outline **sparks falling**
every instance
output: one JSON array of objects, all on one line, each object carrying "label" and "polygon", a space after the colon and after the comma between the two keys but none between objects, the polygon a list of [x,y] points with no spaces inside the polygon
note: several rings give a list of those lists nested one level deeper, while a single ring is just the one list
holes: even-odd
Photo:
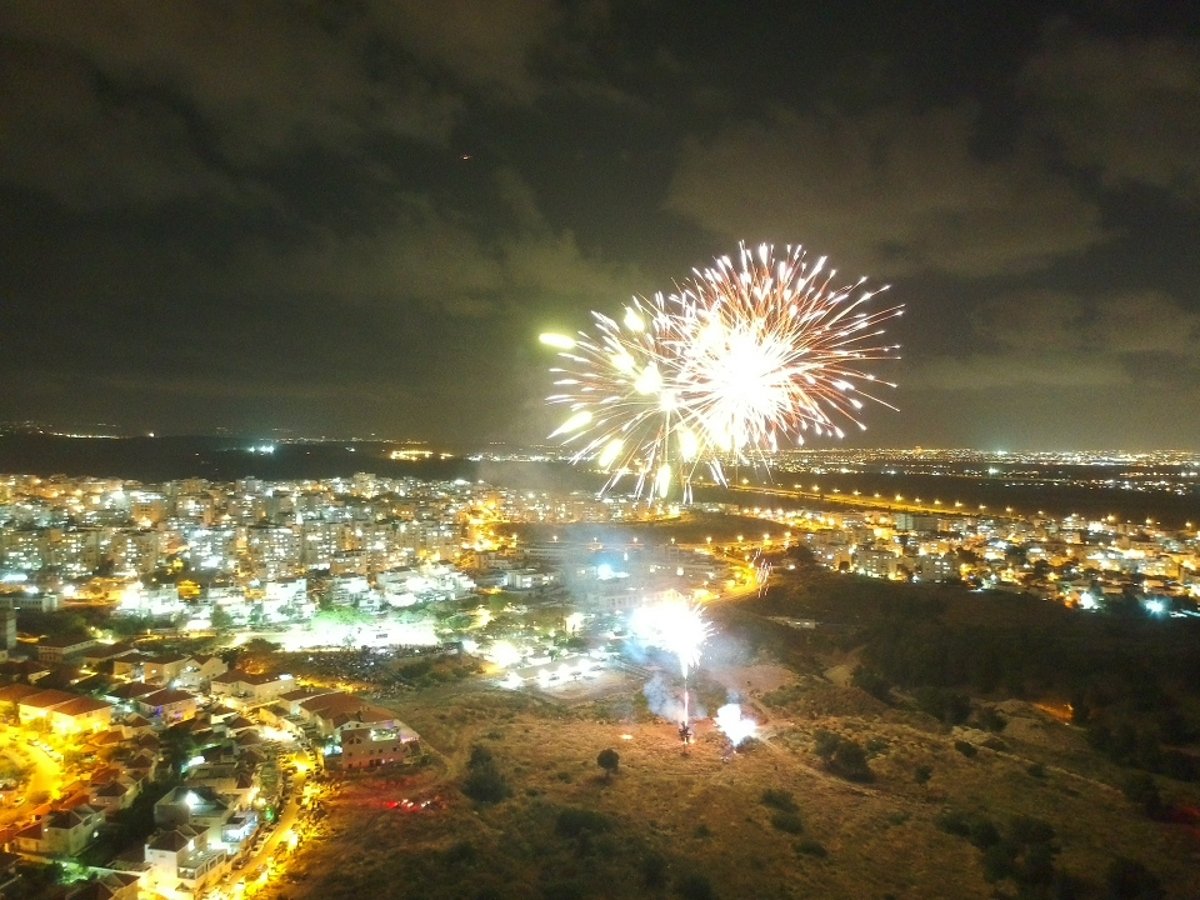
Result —
[{"label": "sparks falling", "polygon": [[548,400],[568,407],[568,417],[551,435],[576,448],[574,460],[591,460],[609,475],[609,487],[627,473],[636,479],[635,493],[665,497],[674,483],[682,484],[686,501],[696,469],[705,466],[717,483],[725,483],[723,461],[753,461],[784,446],[804,444],[807,436],[842,438],[846,426],[867,429],[860,413],[870,402],[896,409],[878,395],[878,389],[896,387],[865,370],[870,362],[897,358],[898,345],[880,343],[883,322],[903,313],[902,305],[871,311],[870,302],[886,288],[870,289],[865,278],[844,285],[823,256],[811,265],[801,246],[788,246],[777,260],[771,244],[751,249],[742,244],[736,264],[726,255],[678,286],[673,294],[633,299],[619,319],[593,311],[594,334],[542,334],[542,343],[557,350],[562,364],[552,369],[557,390]]}]

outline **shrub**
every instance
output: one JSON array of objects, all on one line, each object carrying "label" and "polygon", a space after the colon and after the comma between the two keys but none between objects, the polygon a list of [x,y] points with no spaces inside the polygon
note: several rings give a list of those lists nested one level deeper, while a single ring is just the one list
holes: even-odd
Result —
[{"label": "shrub", "polygon": [[765,805],[783,812],[796,812],[798,808],[793,798],[792,794],[788,791],[776,789],[767,789],[762,792],[761,802]]},{"label": "shrub", "polygon": [[1154,779],[1147,773],[1138,772],[1127,777],[1122,787],[1125,797],[1142,809],[1146,815],[1155,818],[1161,815],[1164,811],[1164,804]]},{"label": "shrub", "polygon": [[713,900],[715,893],[708,879],[699,873],[689,873],[679,878],[676,883],[675,892],[684,900]]},{"label": "shrub", "polygon": [[664,888],[667,882],[668,864],[666,858],[656,852],[649,852],[642,860],[639,867],[643,886],[650,889],[659,889]]},{"label": "shrub", "polygon": [[771,818],[771,823],[777,829],[792,834],[800,834],[803,830],[803,822],[799,815],[792,812],[784,812],[780,811],[773,814]]},{"label": "shrub", "polygon": [[940,814],[935,821],[936,826],[950,834],[962,837],[966,837],[970,834],[971,818],[964,812],[952,810],[947,810]]},{"label": "shrub", "polygon": [[490,803],[498,802],[511,795],[511,790],[505,778],[500,772],[490,751],[485,747],[476,744],[472,749],[468,765],[469,773],[463,785],[463,792],[469,797],[479,802]]},{"label": "shrub", "polygon": [[1026,767],[1026,773],[1032,777],[1041,779],[1045,777],[1045,768],[1043,764],[1039,762],[1035,762]]},{"label": "shrub", "polygon": [[585,833],[600,833],[608,830],[610,826],[609,820],[601,814],[591,810],[576,808],[568,808],[561,811],[556,820],[556,832],[562,837],[577,837]]},{"label": "shrub", "polygon": [[488,803],[499,802],[510,796],[511,790],[504,776],[494,768],[488,767],[481,769],[477,769],[469,774],[463,785],[463,792],[469,797],[479,802]]},{"label": "shrub", "polygon": [[980,709],[976,716],[977,723],[981,729],[996,732],[1002,731],[1007,726],[1007,720],[993,707],[988,706]]},{"label": "shrub", "polygon": [[1111,861],[1106,872],[1106,887],[1110,898],[1137,898],[1137,900],[1158,900],[1166,895],[1160,880],[1139,861],[1121,857],[1117,857]]},{"label": "shrub", "polygon": [[990,882],[998,881],[1013,875],[1015,871],[1016,850],[1009,842],[1002,841],[992,845],[984,850],[982,862],[985,879]]},{"label": "shrub", "polygon": [[969,758],[976,756],[977,752],[977,748],[970,742],[962,740],[955,740],[954,745],[955,749],[961,754]]},{"label": "shrub", "polygon": [[620,759],[619,754],[613,748],[607,748],[599,752],[597,759],[597,765],[605,771],[606,777],[610,778],[618,771]]},{"label": "shrub", "polygon": [[920,709],[947,725],[963,724],[970,714],[970,701],[968,697],[943,688],[931,687],[922,687],[915,692],[915,699]]},{"label": "shrub", "polygon": [[1027,816],[1017,816],[1011,821],[1009,831],[1010,837],[1019,844],[1028,845],[1046,843],[1053,841],[1055,834],[1053,827],[1043,820]]},{"label": "shrub", "polygon": [[873,780],[873,775],[868,764],[866,752],[862,746],[849,738],[821,729],[815,734],[814,752],[824,761],[827,768],[834,773],[848,780],[864,782]]},{"label": "shrub", "polygon": [[811,839],[806,839],[795,843],[795,851],[800,854],[822,858],[827,857],[828,852],[824,846],[818,841]]},{"label": "shrub", "polygon": [[891,703],[891,687],[885,678],[875,671],[859,666],[852,675],[851,682],[853,686],[886,703]]},{"label": "shrub", "polygon": [[815,733],[814,740],[814,751],[818,757],[828,764],[839,746],[842,738],[838,735],[825,729],[820,729]]},{"label": "shrub", "polygon": [[932,766],[925,764],[917,765],[914,771],[914,779],[917,784],[925,785],[932,777],[933,771]]},{"label": "shrub", "polygon": [[978,817],[969,822],[967,839],[977,848],[983,850],[996,844],[1000,841],[1000,833],[994,824],[986,818]]},{"label": "shrub", "polygon": [[444,859],[448,866],[455,867],[472,864],[477,857],[476,849],[470,841],[459,841],[445,851]]}]

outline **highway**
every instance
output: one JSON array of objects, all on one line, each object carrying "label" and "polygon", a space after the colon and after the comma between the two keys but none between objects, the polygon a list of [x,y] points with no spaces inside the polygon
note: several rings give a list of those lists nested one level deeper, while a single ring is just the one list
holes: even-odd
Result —
[{"label": "highway", "polygon": [[[977,508],[964,505],[960,502],[944,503],[936,499],[932,503],[920,502],[920,497],[909,501],[902,497],[890,498],[875,495],[835,492],[817,492],[800,489],[768,486],[748,486],[730,485],[728,491],[739,494],[760,495],[827,505],[837,505],[922,515],[959,516],[976,515],[989,509],[985,504]],[[988,514],[995,518],[1013,517],[1010,511],[1005,510],[1005,515]]]}]

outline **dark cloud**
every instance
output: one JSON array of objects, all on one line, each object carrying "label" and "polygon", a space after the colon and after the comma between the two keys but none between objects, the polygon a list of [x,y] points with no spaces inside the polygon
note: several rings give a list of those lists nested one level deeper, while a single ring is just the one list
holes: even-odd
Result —
[{"label": "dark cloud", "polygon": [[1096,171],[1112,187],[1141,184],[1162,188],[1194,203],[1200,198],[1200,41],[1168,37],[1118,38],[1090,35],[1064,21],[1049,29],[1044,47],[1024,66],[1019,81],[1034,105],[1036,126],[1057,145],[1073,164]]},{"label": "dark cloud", "polygon": [[689,141],[669,193],[668,206],[711,230],[731,238],[771,235],[807,235],[839,258],[890,276],[933,271],[973,277],[1036,270],[1066,256],[1078,254],[1106,239],[1098,206],[1075,191],[1067,180],[1050,172],[1036,153],[1024,145],[999,158],[984,160],[972,151],[974,113],[967,106],[916,113],[892,108],[853,118],[802,116],[781,112],[765,122],[736,122],[710,139]]},{"label": "dark cloud", "polygon": [[504,101],[529,103],[548,86],[537,71],[538,56],[546,54],[567,17],[561,5],[550,0],[491,0],[482,4],[468,0],[444,0],[435,4],[416,0],[379,0],[370,7],[378,19],[381,33],[389,37],[423,63],[449,75],[456,82]]},{"label": "dark cloud", "polygon": [[1046,390],[1062,387],[1132,387],[1150,384],[1184,390],[1200,376],[1200,361],[1194,352],[1200,337],[1200,314],[1157,292],[1088,299],[1042,291],[999,298],[981,303],[969,338],[955,351],[910,364],[908,384],[916,388],[937,386],[940,390],[982,392],[1018,386]]},{"label": "dark cloud", "polygon": [[652,294],[744,240],[805,244],[847,272],[895,282],[888,301],[908,303],[909,315],[889,326],[907,357],[879,375],[899,381],[900,416],[872,410],[868,439],[885,443],[1059,444],[1060,434],[1094,444],[1113,432],[1092,421],[1119,406],[1141,424],[1124,442],[1195,444],[1199,427],[1165,409],[1196,400],[1200,264],[1196,257],[1197,43],[1182,31],[1137,11],[1064,20],[1061,4],[996,13],[939,5],[812,12],[782,0],[745,10],[704,0],[685,11],[671,4],[377,0],[176,4],[131,0],[85,4],[51,1],[0,6],[0,378],[0,417],[114,422],[145,429],[393,433],[453,440],[539,440],[553,425],[539,331],[587,328],[590,309],[617,310],[630,294]]},{"label": "dark cloud", "polygon": [[[381,15],[340,4],[218,3],[187,5],[131,2],[85,5],[52,2],[10,5],[1,12],[3,43],[3,177],[16,185],[44,191],[68,206],[136,205],[215,193],[214,200],[228,203],[248,189],[255,170],[312,148],[346,155],[361,153],[367,141],[385,136],[445,146],[463,109],[463,98],[438,84],[400,50]],[[379,9],[398,13],[389,3]]]}]

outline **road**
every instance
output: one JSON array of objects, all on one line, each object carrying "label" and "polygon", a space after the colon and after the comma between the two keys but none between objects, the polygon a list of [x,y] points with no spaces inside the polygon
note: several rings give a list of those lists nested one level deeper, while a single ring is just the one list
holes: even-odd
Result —
[{"label": "road", "polygon": [[[967,516],[989,511],[986,506],[968,507],[960,503],[943,503],[935,500],[933,504],[861,494],[829,493],[765,486],[739,486],[729,485],[730,492],[813,502],[822,504],[839,505],[915,514],[947,516]],[[988,514],[993,518],[1017,518],[1005,509],[1005,515],[1000,515],[993,511]]]},{"label": "road", "polygon": [[[250,855],[242,866],[228,874],[223,882],[206,895],[207,900],[219,900],[223,898],[249,896],[261,889],[268,881],[276,881],[283,876],[284,866],[274,861],[286,856],[300,839],[302,810],[300,800],[304,797],[306,784],[313,773],[313,764],[302,749],[298,747],[290,754],[280,754],[281,766],[290,755],[297,768],[275,826],[258,851]],[[251,877],[261,869],[265,873],[262,881],[250,882]]]},{"label": "road", "polygon": [[33,766],[25,790],[25,802],[21,805],[0,809],[0,828],[26,821],[35,809],[31,798],[37,796],[53,797],[62,783],[62,770],[60,764],[40,748],[27,742],[33,733],[4,723],[0,728],[0,745],[9,744],[3,751],[4,755],[23,769]]}]

